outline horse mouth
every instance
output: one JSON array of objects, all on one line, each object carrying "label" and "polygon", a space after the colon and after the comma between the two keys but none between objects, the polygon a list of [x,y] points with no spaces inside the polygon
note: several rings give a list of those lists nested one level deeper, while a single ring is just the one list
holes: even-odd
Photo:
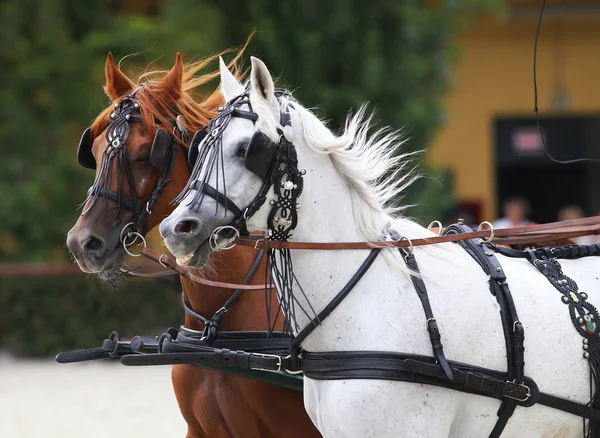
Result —
[{"label": "horse mouth", "polygon": [[181,266],[197,268],[205,265],[207,261],[208,253],[210,253],[211,249],[209,245],[209,239],[204,239],[196,248],[196,249],[189,253],[184,255],[177,256],[176,259],[177,264]]},{"label": "horse mouth", "polygon": [[124,252],[120,245],[116,245],[110,253],[100,259],[92,259],[83,255],[76,255],[71,253],[79,267],[82,271],[88,274],[95,274],[101,277],[107,273],[112,273],[116,271],[119,271],[124,259]]}]

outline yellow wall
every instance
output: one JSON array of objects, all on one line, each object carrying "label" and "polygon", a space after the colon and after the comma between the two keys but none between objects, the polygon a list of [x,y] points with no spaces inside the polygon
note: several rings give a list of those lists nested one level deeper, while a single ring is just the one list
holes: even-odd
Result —
[{"label": "yellow wall", "polygon": [[[480,16],[469,31],[460,36],[461,58],[454,72],[453,89],[445,101],[449,118],[446,125],[435,138],[426,158],[431,164],[450,168],[455,177],[455,187],[459,200],[482,200],[485,220],[496,216],[496,200],[493,119],[500,115],[529,116],[533,115],[533,91],[532,72],[534,39],[537,22],[535,18],[510,18],[502,21]],[[566,113],[586,113],[600,109],[600,16],[560,18],[543,18],[538,49],[538,86],[540,114],[557,114],[552,108],[552,98],[557,82],[562,77],[569,101]]]}]

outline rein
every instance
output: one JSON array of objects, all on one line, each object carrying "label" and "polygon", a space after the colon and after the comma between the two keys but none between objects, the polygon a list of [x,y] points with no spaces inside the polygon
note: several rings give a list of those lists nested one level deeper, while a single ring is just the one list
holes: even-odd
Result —
[{"label": "rein", "polygon": [[[247,237],[238,237],[233,244],[252,247],[258,250],[278,249],[319,250],[346,250],[367,249],[406,248],[451,242],[458,242],[476,238],[499,245],[524,244],[532,244],[547,241],[577,237],[585,235],[600,234],[600,216],[594,216],[585,218],[535,225],[516,227],[497,230],[489,229],[457,234],[450,234],[410,240],[408,239],[393,241],[363,242],[303,242],[275,241],[266,239],[260,234]],[[158,253],[149,248],[142,248],[141,255],[165,267],[169,270],[146,274],[124,271],[128,275],[145,278],[153,278],[166,277],[172,275],[181,275],[196,283],[223,289],[263,290],[267,287],[273,287],[273,284],[252,285],[238,284],[208,280],[193,274],[187,269],[179,265],[167,255]]]},{"label": "rein", "polygon": [[587,235],[600,234],[600,216],[589,217],[564,221],[494,230],[493,228],[458,234],[444,235],[415,239],[406,239],[398,241],[348,242],[300,242],[278,241],[255,237],[239,237],[235,240],[235,244],[264,250],[273,249],[323,250],[346,250],[398,248],[404,248],[460,241],[477,238],[482,239],[488,243],[492,241],[498,244],[508,244],[517,243],[521,244],[542,242],[551,240],[572,238]]},{"label": "rein", "polygon": [[[209,280],[193,274],[186,268],[177,264],[176,261],[164,254],[160,254],[152,249],[146,247],[141,250],[141,255],[173,271],[179,275],[187,278],[193,282],[207,286],[224,289],[241,290],[264,290],[274,286],[270,284],[263,284],[253,285],[229,283]],[[158,273],[156,274],[132,274],[134,275],[148,277],[152,277],[167,276],[162,273]]]}]

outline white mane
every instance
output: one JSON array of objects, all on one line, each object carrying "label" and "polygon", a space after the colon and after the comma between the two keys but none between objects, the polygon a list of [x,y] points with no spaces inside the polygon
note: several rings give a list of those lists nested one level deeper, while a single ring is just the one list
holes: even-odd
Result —
[{"label": "white mane", "polygon": [[379,240],[384,226],[406,208],[398,205],[402,192],[420,176],[414,170],[412,159],[416,153],[397,153],[404,140],[402,133],[385,128],[380,129],[371,134],[372,115],[366,116],[366,106],[361,106],[356,114],[348,117],[343,133],[336,137],[313,113],[295,102],[290,102],[290,106],[298,113],[301,118],[304,136],[308,146],[316,153],[327,154],[338,171],[355,190],[353,194],[353,210],[359,232],[366,240]]},{"label": "white mane", "polygon": [[[302,123],[303,133],[307,144],[314,153],[328,154],[339,173],[344,176],[357,195],[353,199],[353,209],[359,233],[366,240],[379,240],[384,226],[408,207],[398,205],[403,191],[419,177],[415,169],[412,159],[418,152],[398,154],[399,147],[404,143],[405,139],[401,132],[383,128],[370,133],[373,115],[366,115],[366,105],[361,106],[357,113],[348,117],[343,133],[339,136],[334,135],[313,113],[289,97],[279,97],[279,103],[284,111],[291,107],[298,115]],[[273,108],[262,99],[255,99],[251,98],[253,110],[258,114],[259,130],[271,137],[275,134],[278,123],[274,117]]]},{"label": "white mane", "polygon": [[[388,223],[403,236],[411,238],[432,236],[434,235],[415,222],[399,215],[410,206],[399,206],[404,190],[420,177],[415,168],[413,158],[422,151],[400,154],[398,150],[406,139],[401,131],[394,131],[387,127],[376,130],[371,134],[373,115],[366,115],[366,105],[361,106],[357,113],[348,117],[342,135],[335,136],[319,118],[292,98],[280,96],[278,112],[290,109],[297,113],[301,121],[304,139],[308,147],[316,153],[328,155],[337,170],[354,190],[352,192],[352,202],[353,214],[359,235],[366,241],[380,241],[385,228]],[[274,129],[273,122],[279,127],[279,121],[276,117],[273,106],[268,104],[262,99],[253,99],[251,94],[252,109],[258,114],[258,119],[267,130],[265,134],[270,135]],[[421,251],[431,254],[449,251],[456,256],[449,258],[447,253],[443,255],[462,269],[465,258],[462,250],[455,245],[442,245],[421,246]],[[384,251],[384,255],[391,265],[405,273],[409,272],[398,251]]]}]

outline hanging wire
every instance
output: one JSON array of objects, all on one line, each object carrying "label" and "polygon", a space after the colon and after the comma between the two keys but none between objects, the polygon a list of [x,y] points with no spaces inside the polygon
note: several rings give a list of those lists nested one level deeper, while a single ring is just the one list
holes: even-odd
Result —
[{"label": "hanging wire", "polygon": [[568,160],[560,160],[553,157],[548,151],[540,124],[538,104],[537,72],[537,53],[540,28],[546,1],[542,0],[537,26],[535,38],[533,64],[533,75],[534,97],[534,111],[536,119],[538,133],[542,143],[543,150],[547,157],[552,161],[559,164],[571,164],[583,162],[591,162],[600,163],[600,159],[588,158],[580,158]]}]

